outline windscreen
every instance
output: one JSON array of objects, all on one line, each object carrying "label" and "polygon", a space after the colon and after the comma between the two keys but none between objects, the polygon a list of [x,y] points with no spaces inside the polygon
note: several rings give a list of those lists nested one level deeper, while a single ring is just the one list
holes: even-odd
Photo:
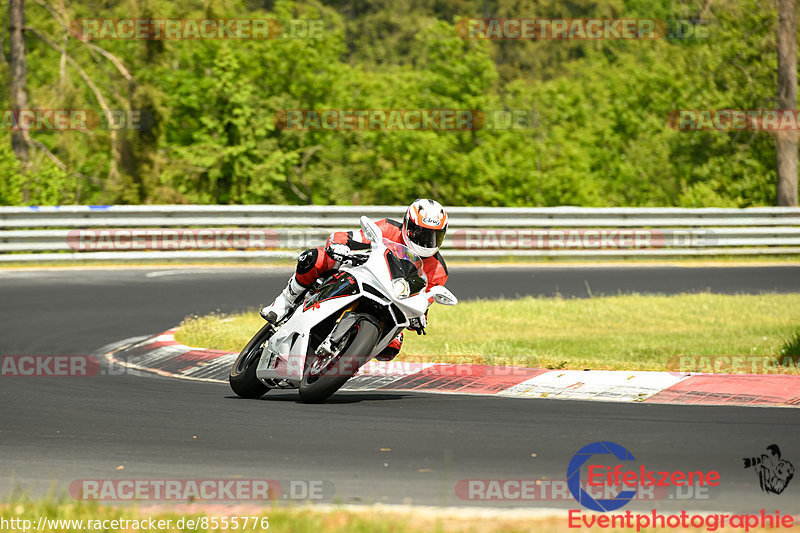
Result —
[{"label": "windscreen", "polygon": [[385,238],[382,240],[387,249],[386,259],[392,279],[404,278],[408,282],[412,295],[418,293],[427,286],[427,279],[424,273],[422,259],[405,246]]}]

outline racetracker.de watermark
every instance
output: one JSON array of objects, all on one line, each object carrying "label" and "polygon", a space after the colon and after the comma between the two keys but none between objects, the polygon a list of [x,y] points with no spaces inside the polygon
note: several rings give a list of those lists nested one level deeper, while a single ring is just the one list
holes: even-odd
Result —
[{"label": "racetracker.de watermark", "polygon": [[265,479],[239,479],[235,480],[225,479],[82,479],[73,481],[69,487],[69,493],[74,499],[83,500],[118,501],[254,501],[274,500],[280,497],[281,485],[277,481]]},{"label": "racetracker.de watermark", "polygon": [[668,126],[679,131],[764,131],[769,132],[796,131],[800,129],[797,109],[684,109],[668,111],[666,122]]},{"label": "racetracker.de watermark", "polygon": [[456,132],[487,130],[533,130],[538,123],[536,114],[530,110],[475,110],[453,109],[287,109],[277,111],[274,116],[274,123],[278,129],[292,131],[433,131]]},{"label": "racetracker.de watermark", "polygon": [[40,354],[20,355],[0,355],[0,377],[17,378],[50,378],[57,377],[76,378],[99,377],[134,376],[146,375],[146,371],[138,369],[135,364],[129,364],[125,359],[104,360],[94,355],[48,355]]},{"label": "racetracker.de watermark", "polygon": [[11,131],[80,131],[103,130],[146,130],[151,128],[153,124],[152,114],[146,111],[138,110],[111,110],[100,112],[90,109],[50,109],[36,108],[34,109],[8,109],[0,110],[0,128]]},{"label": "racetracker.de watermark", "polygon": [[[464,479],[457,481],[455,488],[456,496],[462,500],[475,502],[490,501],[574,501],[568,487],[568,479]],[[708,500],[719,497],[719,488],[694,484],[685,486],[649,486],[640,488],[632,500],[636,501],[691,500]],[[622,488],[622,484],[597,486],[582,480],[581,487],[594,498],[614,498]]]},{"label": "racetracker.de watermark", "polygon": [[522,250],[551,249],[644,249],[690,247],[700,247],[712,245],[717,241],[713,230],[696,229],[689,230],[673,229],[658,230],[643,228],[605,228],[583,229],[510,229],[463,229],[455,230],[448,236],[453,248],[470,250],[513,249]]},{"label": "racetracker.de watermark", "polygon": [[[385,377],[394,378],[413,375],[424,376],[429,379],[463,380],[467,382],[475,380],[494,379],[501,381],[507,378],[528,378],[540,372],[530,367],[522,366],[467,364],[459,363],[458,356],[452,356],[452,362],[445,362],[448,358],[436,357],[436,362],[426,361],[424,356],[416,357],[414,361],[399,361],[395,360],[384,362],[378,360],[372,361],[373,356],[369,354],[343,355],[331,363],[325,372],[325,377],[352,377],[358,372],[360,377],[380,378]],[[319,356],[299,354],[268,354],[265,367],[275,370],[282,375],[302,375],[306,367],[307,359]],[[312,301],[304,304],[300,311],[312,313],[320,308],[320,304]],[[523,362],[529,363],[529,359]]]},{"label": "racetracker.de watermark", "polygon": [[735,374],[800,374],[800,358],[787,356],[781,357],[776,356],[748,355],[683,355],[670,357],[665,365],[668,371],[685,373],[689,372]]},{"label": "racetracker.de watermark", "polygon": [[122,40],[212,40],[221,39],[244,40],[294,39],[322,39],[324,34],[323,21],[319,19],[292,19],[280,20],[272,18],[206,19],[130,19],[89,18],[74,20],[70,26],[70,35],[81,40],[103,40],[107,39]]},{"label": "racetracker.de watermark", "polygon": [[72,230],[67,234],[66,243],[71,249],[79,251],[117,251],[140,250],[182,250],[273,249],[279,246],[278,235],[274,230],[264,229],[235,229],[212,228],[208,229],[100,229]]},{"label": "racetracker.de watermark", "polygon": [[90,377],[100,374],[101,367],[99,359],[91,355],[2,355],[0,359],[0,376],[5,377]]},{"label": "racetracker.de watermark", "polygon": [[501,40],[638,40],[673,39],[709,39],[708,21],[696,20],[629,19],[576,19],[556,18],[552,19],[532,18],[463,18],[456,23],[455,30],[459,37],[466,40],[478,39]]},{"label": "racetracker.de watermark", "polygon": [[72,498],[78,500],[110,501],[117,502],[127,501],[170,502],[201,501],[253,501],[288,500],[311,500],[316,501],[331,500],[335,494],[335,486],[331,481],[325,480],[228,479],[79,479],[72,482],[69,487],[69,493]]}]

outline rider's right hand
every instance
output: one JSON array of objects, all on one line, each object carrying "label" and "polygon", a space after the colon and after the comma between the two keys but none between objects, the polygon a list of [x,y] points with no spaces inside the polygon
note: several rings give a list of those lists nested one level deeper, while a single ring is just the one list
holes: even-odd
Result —
[{"label": "rider's right hand", "polygon": [[426,335],[425,329],[427,325],[426,315],[422,315],[422,316],[411,319],[408,328],[409,329],[416,332],[418,336],[419,335]]}]

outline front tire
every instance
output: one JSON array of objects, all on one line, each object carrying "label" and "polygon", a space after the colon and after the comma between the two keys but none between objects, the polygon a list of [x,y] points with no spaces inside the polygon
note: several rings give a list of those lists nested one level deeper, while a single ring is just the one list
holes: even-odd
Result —
[{"label": "front tire", "polygon": [[271,324],[267,323],[261,329],[248,343],[238,356],[231,369],[229,376],[229,383],[234,393],[243,398],[252,399],[261,397],[270,389],[256,377],[256,370],[262,354],[264,344],[272,334],[273,329]]},{"label": "front tire", "polygon": [[[372,357],[371,353],[378,341],[380,332],[378,327],[367,318],[363,318],[357,322],[354,327],[355,331],[351,332],[348,344],[337,357],[336,361],[318,376],[310,375],[308,367],[300,384],[299,391],[301,400],[306,403],[319,403],[325,401],[343,386],[358,370],[365,363]],[[307,358],[307,365],[317,357],[310,354]]]}]

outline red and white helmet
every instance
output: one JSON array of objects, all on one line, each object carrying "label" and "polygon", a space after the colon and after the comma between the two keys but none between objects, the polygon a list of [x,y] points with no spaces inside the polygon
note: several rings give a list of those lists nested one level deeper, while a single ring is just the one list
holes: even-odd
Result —
[{"label": "red and white helmet", "polygon": [[414,253],[421,257],[429,257],[436,254],[443,242],[447,229],[447,214],[443,206],[434,200],[426,199],[417,199],[409,207],[404,218],[402,232],[404,243]]}]

